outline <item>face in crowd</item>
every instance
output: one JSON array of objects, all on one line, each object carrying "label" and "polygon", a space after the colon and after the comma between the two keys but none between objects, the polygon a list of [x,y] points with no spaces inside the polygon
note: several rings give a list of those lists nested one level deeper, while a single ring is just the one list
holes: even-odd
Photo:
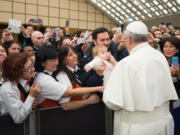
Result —
[{"label": "face in crowd", "polygon": [[23,73],[22,78],[26,80],[28,80],[35,76],[35,70],[34,65],[31,59],[29,57],[28,60],[24,65]]},{"label": "face in crowd", "polygon": [[76,53],[70,48],[69,47],[69,51],[67,56],[65,57],[64,62],[65,65],[70,67],[75,68],[78,63],[78,58]]},{"label": "face in crowd", "polygon": [[110,40],[108,32],[105,32],[97,34],[97,38],[94,42],[96,46],[97,43],[99,45],[103,45],[109,47],[110,43]]},{"label": "face in crowd", "polygon": [[20,53],[21,47],[19,44],[15,43],[13,43],[8,49],[8,54],[16,53]]},{"label": "face in crowd", "polygon": [[171,43],[172,42],[166,41],[163,47],[163,51],[164,55],[168,58],[172,58],[174,56],[178,53],[178,49],[175,47],[176,46]]},{"label": "face in crowd", "polygon": [[38,48],[42,46],[44,41],[44,37],[42,33],[38,31],[36,31],[32,33],[32,41],[33,43],[35,48]]},{"label": "face in crowd", "polygon": [[10,32],[6,29],[5,29],[2,34],[2,41],[3,43],[10,40],[14,40],[12,33]]}]

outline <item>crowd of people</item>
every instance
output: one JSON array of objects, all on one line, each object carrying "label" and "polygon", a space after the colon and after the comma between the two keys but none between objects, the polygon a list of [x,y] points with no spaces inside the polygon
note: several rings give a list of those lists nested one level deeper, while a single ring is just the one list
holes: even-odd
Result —
[{"label": "crowd of people", "polygon": [[[158,124],[162,125],[164,122],[163,120],[150,126],[152,131],[148,130],[141,132],[141,128],[136,125],[132,131],[129,128],[128,122],[137,123],[146,123],[150,121],[133,119],[128,121],[126,117],[133,117],[136,115],[141,116],[141,111],[150,111],[169,107],[169,100],[177,100],[180,95],[180,67],[172,64],[172,58],[176,56],[179,58],[180,44],[180,28],[174,28],[172,24],[168,23],[162,23],[158,26],[153,26],[148,31],[142,22],[135,22],[128,24],[126,28],[121,27],[121,31],[117,28],[112,29],[113,36],[110,38],[108,29],[101,27],[89,32],[88,37],[85,32],[79,31],[71,34],[69,26],[65,26],[64,30],[57,28],[45,28],[41,19],[39,26],[39,30],[34,30],[31,18],[27,23],[21,26],[17,42],[14,38],[12,33],[4,28],[0,42],[0,96],[0,114],[9,114],[15,123],[20,123],[24,121],[31,112],[33,108],[46,108],[60,106],[65,110],[74,110],[92,104],[98,103],[102,98],[104,92],[103,100],[109,108],[115,110],[115,135],[130,135],[129,132],[134,132],[137,135],[144,135],[147,131],[154,135],[165,135],[163,128],[161,134],[155,133],[153,127],[160,128]],[[152,114],[161,118],[154,118],[157,120],[164,119],[172,121],[168,110],[166,110],[169,116],[161,117],[157,112]],[[170,101],[170,110],[173,115],[174,108],[176,102],[176,109],[179,108],[176,101]],[[180,134],[178,122],[176,123],[178,116],[173,116],[175,121],[175,134]],[[170,123],[166,123],[167,129],[167,135],[171,135],[172,132]],[[57,39],[54,35],[54,29],[59,35]],[[86,35],[86,41],[78,43],[80,39],[84,39]],[[124,122],[126,123],[119,123],[120,119]],[[124,110],[119,114],[119,109]],[[137,113],[130,114],[131,111]],[[120,118],[121,114],[125,118]],[[147,115],[142,114],[144,118]],[[180,60],[177,62],[180,64]]]}]

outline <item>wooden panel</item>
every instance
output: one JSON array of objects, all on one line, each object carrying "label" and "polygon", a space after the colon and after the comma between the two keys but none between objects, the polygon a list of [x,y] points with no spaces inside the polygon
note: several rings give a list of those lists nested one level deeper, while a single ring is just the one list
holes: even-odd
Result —
[{"label": "wooden panel", "polygon": [[101,14],[96,14],[96,22],[103,22],[103,15]]},{"label": "wooden panel", "polygon": [[95,21],[95,14],[93,13],[88,13],[88,21]]},{"label": "wooden panel", "polygon": [[48,6],[48,0],[38,0],[38,4],[41,5]]},{"label": "wooden panel", "polygon": [[25,3],[25,0],[12,0],[16,2],[21,2]]},{"label": "wooden panel", "polygon": [[69,8],[69,0],[60,0],[60,8],[70,9]]},{"label": "wooden panel", "polygon": [[87,3],[79,3],[79,11],[87,11]]},{"label": "wooden panel", "polygon": [[87,22],[85,21],[79,21],[79,28],[82,29],[87,29]]},{"label": "wooden panel", "polygon": [[78,20],[70,20],[70,28],[78,28]]},{"label": "wooden panel", "polygon": [[26,14],[28,14],[37,15],[37,5],[26,4]]},{"label": "wooden panel", "polygon": [[59,24],[59,18],[54,18],[50,17],[49,20],[49,26],[57,26],[58,28]]},{"label": "wooden panel", "polygon": [[95,13],[95,8],[89,4],[88,5],[88,12],[92,12]]},{"label": "wooden panel", "polygon": [[60,9],[60,17],[63,18],[69,18],[69,10],[65,9]]},{"label": "wooden panel", "polygon": [[87,12],[79,12],[79,19],[82,20],[87,20]]},{"label": "wooden panel", "polygon": [[88,29],[93,30],[95,29],[95,22],[88,22]]},{"label": "wooden panel", "polygon": [[70,1],[70,9],[74,10],[78,10],[78,2],[74,1]]},{"label": "wooden panel", "polygon": [[13,18],[12,17],[12,13],[0,12],[0,22],[9,22],[9,19]]},{"label": "wooden panel", "polygon": [[110,24],[104,24],[104,28],[105,26],[110,32]]},{"label": "wooden panel", "polygon": [[20,13],[24,13],[25,11],[25,4],[23,3],[19,3],[13,2],[13,12]]},{"label": "wooden panel", "polygon": [[38,15],[48,16],[48,7],[44,6],[38,6]]},{"label": "wooden panel", "polygon": [[54,7],[59,7],[59,0],[50,0],[49,2],[49,6]]},{"label": "wooden panel", "polygon": [[103,23],[96,23],[96,28],[103,27]]},{"label": "wooden panel", "polygon": [[65,27],[66,19],[60,19],[60,27]]},{"label": "wooden panel", "polygon": [[5,11],[12,12],[12,2],[6,1],[0,1],[0,11]]},{"label": "wooden panel", "polygon": [[50,6],[49,11],[49,16],[54,17],[59,17],[59,8],[51,8]]},{"label": "wooden panel", "polygon": [[104,23],[110,23],[110,19],[106,16],[104,14]]},{"label": "wooden panel", "polygon": [[76,11],[70,10],[70,19],[78,19],[78,11]]},{"label": "wooden panel", "polygon": [[13,18],[17,20],[21,21],[21,23],[25,23],[25,14],[17,14],[13,13]]},{"label": "wooden panel", "polygon": [[37,0],[26,0],[26,3],[35,4],[37,4]]}]

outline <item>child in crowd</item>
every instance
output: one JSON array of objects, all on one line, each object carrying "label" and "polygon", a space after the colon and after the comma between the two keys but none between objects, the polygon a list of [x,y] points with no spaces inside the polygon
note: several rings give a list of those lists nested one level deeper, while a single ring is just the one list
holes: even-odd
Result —
[{"label": "child in crowd", "polygon": [[101,64],[104,63],[106,67],[105,68],[104,72],[103,73],[104,77],[103,79],[104,85],[106,84],[110,75],[110,74],[114,67],[112,63],[109,61],[111,56],[110,52],[108,52],[108,50],[106,46],[102,45],[97,45],[93,48],[92,52],[93,50],[93,55],[94,59],[90,62],[87,64],[86,64],[84,68],[86,72],[88,72],[92,69],[94,69],[96,71]]}]

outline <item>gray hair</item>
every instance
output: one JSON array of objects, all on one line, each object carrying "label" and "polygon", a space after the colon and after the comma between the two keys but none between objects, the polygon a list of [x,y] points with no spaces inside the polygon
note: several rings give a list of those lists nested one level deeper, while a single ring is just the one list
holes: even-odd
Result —
[{"label": "gray hair", "polygon": [[137,34],[130,32],[127,30],[125,30],[125,34],[126,38],[128,36],[130,36],[132,40],[134,43],[141,42],[147,42],[148,40],[148,35],[146,34]]}]

